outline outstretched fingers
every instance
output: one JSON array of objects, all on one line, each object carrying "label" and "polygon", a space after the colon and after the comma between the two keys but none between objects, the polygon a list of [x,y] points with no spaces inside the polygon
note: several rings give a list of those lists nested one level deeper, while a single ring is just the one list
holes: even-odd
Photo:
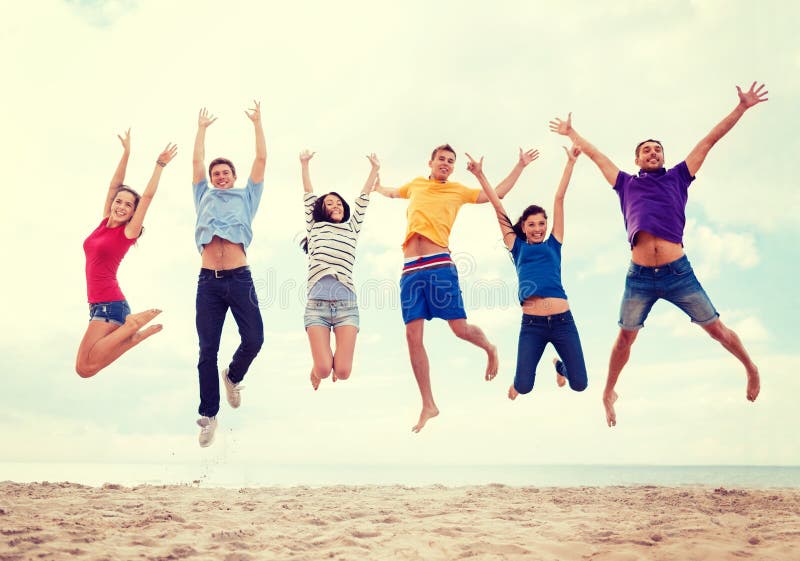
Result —
[{"label": "outstretched fingers", "polygon": [[165,164],[169,163],[177,154],[177,145],[170,142],[169,141],[165,148],[160,154],[158,158],[158,162]]},{"label": "outstretched fingers", "polygon": [[549,127],[552,132],[563,135],[568,135],[572,129],[571,120],[571,112],[569,112],[567,120],[563,120],[557,117],[549,122]]},{"label": "outstretched fingers", "polygon": [[214,122],[217,118],[213,115],[208,112],[207,108],[204,107],[199,110],[198,116],[198,126],[203,128],[207,127]]},{"label": "outstretched fingers", "polygon": [[538,159],[539,155],[539,151],[535,149],[532,149],[525,151],[520,147],[519,150],[519,162],[524,166],[526,166],[537,159]]},{"label": "outstretched fingers", "polygon": [[740,100],[740,103],[744,105],[745,109],[751,107],[757,104],[768,100],[768,90],[765,90],[765,85],[762,83],[756,87],[758,83],[754,81],[747,92],[744,92],[737,84],[737,94]]}]

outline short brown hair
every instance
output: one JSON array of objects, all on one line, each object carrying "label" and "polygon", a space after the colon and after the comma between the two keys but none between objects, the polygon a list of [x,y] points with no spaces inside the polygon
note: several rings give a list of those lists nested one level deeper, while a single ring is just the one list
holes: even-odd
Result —
[{"label": "short brown hair", "polygon": [[226,158],[219,157],[214,159],[209,165],[208,172],[211,177],[211,170],[217,165],[225,164],[229,166],[234,176],[236,176],[236,172],[234,164],[230,160]]},{"label": "short brown hair", "polygon": [[638,143],[635,149],[635,157],[638,158],[641,146],[646,143],[649,142],[653,142],[657,144],[661,147],[663,153],[663,146],[661,142],[661,141],[653,139],[648,139],[642,141]]},{"label": "short brown hair", "polygon": [[436,154],[440,151],[446,151],[451,152],[454,156],[455,158],[456,154],[456,153],[454,149],[448,144],[443,144],[433,149],[431,156],[431,160],[435,160]]}]

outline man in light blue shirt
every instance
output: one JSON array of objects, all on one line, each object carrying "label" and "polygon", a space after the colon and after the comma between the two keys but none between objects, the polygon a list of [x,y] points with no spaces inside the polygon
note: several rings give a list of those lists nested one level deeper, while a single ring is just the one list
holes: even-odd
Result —
[{"label": "man in light blue shirt", "polygon": [[[229,404],[235,408],[241,404],[240,383],[263,344],[263,323],[251,274],[247,263],[246,250],[252,240],[252,222],[261,198],[266,160],[266,147],[259,102],[254,102],[254,107],[245,113],[253,123],[255,132],[256,154],[245,189],[233,189],[237,177],[233,162],[224,158],[214,159],[207,169],[212,182],[209,186],[204,163],[206,129],[217,119],[204,108],[200,110],[193,156],[193,192],[197,216],[195,239],[202,261],[196,300],[196,323],[200,350],[198,366],[200,394],[199,444],[204,448],[213,442],[220,400],[220,377],[224,384]],[[228,308],[232,313],[241,337],[241,342],[228,367],[218,372],[217,358],[223,326]]]}]

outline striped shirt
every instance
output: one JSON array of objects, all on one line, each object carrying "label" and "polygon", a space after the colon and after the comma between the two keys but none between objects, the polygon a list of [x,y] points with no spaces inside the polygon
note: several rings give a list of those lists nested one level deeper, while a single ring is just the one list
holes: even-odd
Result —
[{"label": "striped shirt", "polygon": [[317,195],[305,192],[304,197],[309,264],[307,282],[307,290],[310,292],[315,283],[325,276],[330,275],[334,277],[355,293],[352,277],[352,272],[355,259],[355,251],[358,237],[369,200],[369,195],[362,193],[356,198],[350,219],[347,223],[315,222],[313,218],[313,211]]}]

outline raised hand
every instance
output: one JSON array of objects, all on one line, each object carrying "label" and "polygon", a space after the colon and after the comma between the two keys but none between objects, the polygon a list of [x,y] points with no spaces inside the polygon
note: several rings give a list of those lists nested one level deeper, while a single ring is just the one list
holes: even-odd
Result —
[{"label": "raised hand", "polygon": [[307,163],[315,154],[315,152],[312,152],[306,149],[301,152],[299,156],[301,163]]},{"label": "raised hand", "polygon": [[563,146],[566,153],[569,161],[574,163],[582,152],[580,147],[574,143],[570,148]]},{"label": "raised hand", "polygon": [[124,136],[117,135],[123,147],[125,153],[129,153],[131,148],[130,131],[130,127],[124,132]]},{"label": "raised hand", "polygon": [[465,154],[469,160],[467,164],[467,170],[477,177],[479,177],[482,173],[482,166],[484,157],[481,156],[480,160],[475,160],[469,153],[465,153]]},{"label": "raised hand", "polygon": [[572,130],[571,116],[571,112],[570,112],[566,121],[564,121],[557,117],[553,120],[549,122],[549,127],[551,131],[556,133],[562,135],[568,136]]},{"label": "raised hand", "polygon": [[380,168],[380,162],[375,153],[371,153],[366,156],[370,162],[372,169],[377,170]]},{"label": "raised hand", "polygon": [[762,82],[756,89],[757,82],[753,81],[750,88],[747,92],[743,92],[739,86],[736,87],[740,103],[746,109],[751,107],[757,104],[768,100],[767,96],[769,92],[766,90],[762,91],[765,86]]},{"label": "raised hand", "polygon": [[531,163],[539,157],[539,153],[538,150],[529,150],[524,152],[520,146],[519,151],[519,163],[524,167]]},{"label": "raised hand", "polygon": [[258,123],[261,121],[260,102],[253,100],[254,107],[247,110],[245,112],[248,118],[254,123]]},{"label": "raised hand", "polygon": [[206,128],[213,123],[216,119],[216,117],[208,113],[207,109],[204,107],[199,111],[198,118],[198,128]]},{"label": "raised hand", "polygon": [[168,143],[164,150],[158,155],[157,163],[163,167],[167,164],[176,156],[177,152],[177,145],[170,143]]}]

